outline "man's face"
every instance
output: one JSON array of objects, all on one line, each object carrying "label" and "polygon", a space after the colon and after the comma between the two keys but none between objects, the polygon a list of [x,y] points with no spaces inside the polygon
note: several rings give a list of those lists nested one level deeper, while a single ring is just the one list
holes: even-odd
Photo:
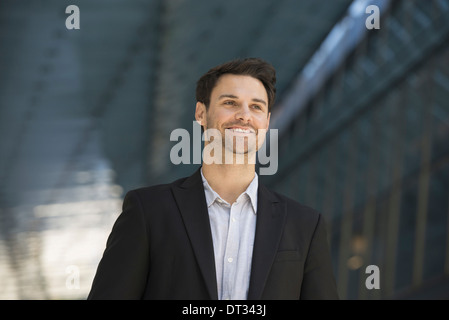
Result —
[{"label": "man's face", "polygon": [[250,76],[242,75],[225,74],[219,78],[211,93],[209,108],[206,110],[205,104],[197,102],[195,117],[203,126],[206,132],[209,129],[217,129],[221,134],[223,147],[229,151],[240,154],[255,153],[262,145],[265,139],[265,135],[269,126],[270,114],[268,111],[268,98],[266,90],[261,81]]}]

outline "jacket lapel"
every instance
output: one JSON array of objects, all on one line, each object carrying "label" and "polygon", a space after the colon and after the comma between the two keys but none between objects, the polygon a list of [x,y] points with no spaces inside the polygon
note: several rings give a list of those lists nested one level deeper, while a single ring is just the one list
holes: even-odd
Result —
[{"label": "jacket lapel", "polygon": [[200,170],[199,168],[195,173],[184,181],[181,185],[172,187],[173,193],[184,222],[194,252],[200,269],[204,278],[211,299],[218,299],[216,275],[215,266],[213,245],[209,218]]},{"label": "jacket lapel", "polygon": [[284,226],[286,213],[285,204],[279,202],[274,195],[259,183],[258,194],[258,200],[256,230],[253,253],[250,281],[248,296],[248,300],[260,300],[272,265],[278,248]]}]

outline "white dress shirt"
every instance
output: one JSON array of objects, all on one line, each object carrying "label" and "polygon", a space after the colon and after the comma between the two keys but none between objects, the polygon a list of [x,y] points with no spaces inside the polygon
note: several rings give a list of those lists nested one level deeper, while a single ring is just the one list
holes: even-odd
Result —
[{"label": "white dress shirt", "polygon": [[213,241],[218,293],[219,300],[243,300],[247,299],[251,269],[251,265],[254,241],[256,222],[257,203],[258,177],[257,173],[245,192],[242,193],[232,205],[221,198],[210,186],[204,176],[201,168],[201,173],[203,182],[208,210]]}]

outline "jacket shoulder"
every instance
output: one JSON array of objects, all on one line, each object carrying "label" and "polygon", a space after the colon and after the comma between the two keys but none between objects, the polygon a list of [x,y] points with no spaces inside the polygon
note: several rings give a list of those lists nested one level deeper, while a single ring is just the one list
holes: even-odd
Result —
[{"label": "jacket shoulder", "polygon": [[132,189],[127,192],[127,194],[134,193],[134,194],[138,194],[139,196],[144,195],[148,195],[156,193],[160,193],[169,192],[172,187],[176,186],[180,186],[186,179],[187,181],[187,177],[186,177],[175,180],[169,183],[163,183],[150,186],[148,186]]},{"label": "jacket shoulder", "polygon": [[163,195],[171,194],[171,188],[175,186],[180,186],[188,177],[183,177],[172,182],[163,184],[159,184],[151,186],[146,186],[129,190],[126,194],[125,198],[133,195],[137,195],[141,199],[146,199],[156,197],[165,196]]},{"label": "jacket shoulder", "polygon": [[283,203],[286,207],[288,215],[291,216],[306,219],[318,220],[322,216],[321,212],[290,197],[275,191],[267,189],[279,203]]}]

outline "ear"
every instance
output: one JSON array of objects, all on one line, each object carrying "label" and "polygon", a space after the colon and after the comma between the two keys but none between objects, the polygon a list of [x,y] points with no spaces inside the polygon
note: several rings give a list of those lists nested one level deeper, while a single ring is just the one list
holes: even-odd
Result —
[{"label": "ear", "polygon": [[268,115],[267,121],[267,125],[266,130],[268,131],[269,126],[270,122],[271,112],[269,112]]},{"label": "ear", "polygon": [[205,104],[201,102],[197,102],[196,104],[195,117],[196,120],[201,126],[205,124],[206,114],[206,108]]}]

